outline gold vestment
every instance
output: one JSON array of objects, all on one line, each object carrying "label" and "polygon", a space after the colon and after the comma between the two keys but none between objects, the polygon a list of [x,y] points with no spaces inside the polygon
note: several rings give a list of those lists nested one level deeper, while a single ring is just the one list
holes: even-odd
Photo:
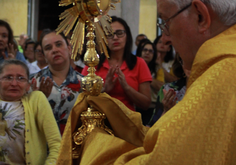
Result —
[{"label": "gold vestment", "polygon": [[96,109],[105,113],[116,137],[109,135],[102,130],[96,128],[87,138],[81,149],[81,157],[80,164],[85,165],[123,164],[130,165],[221,165],[232,165],[236,164],[236,24],[225,31],[204,43],[200,48],[195,58],[188,83],[186,93],[182,101],[181,101],[156,122],[154,126],[147,131],[141,124],[141,119],[139,114],[129,110],[117,100],[109,97],[105,94],[101,94],[97,97],[90,96],[87,100],[83,100],[84,94],[80,95],[76,104],[69,118],[63,138],[58,164],[72,164],[71,147],[71,135],[81,122],[78,119],[80,113],[85,110],[87,102],[95,107]]}]

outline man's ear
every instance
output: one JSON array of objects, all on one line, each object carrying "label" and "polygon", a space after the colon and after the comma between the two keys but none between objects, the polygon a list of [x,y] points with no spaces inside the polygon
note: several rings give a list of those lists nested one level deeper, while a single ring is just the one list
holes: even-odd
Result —
[{"label": "man's ear", "polygon": [[198,28],[200,33],[203,33],[208,30],[211,24],[211,18],[209,10],[205,4],[200,0],[193,0],[192,3],[193,8],[194,6],[195,11],[198,16]]}]

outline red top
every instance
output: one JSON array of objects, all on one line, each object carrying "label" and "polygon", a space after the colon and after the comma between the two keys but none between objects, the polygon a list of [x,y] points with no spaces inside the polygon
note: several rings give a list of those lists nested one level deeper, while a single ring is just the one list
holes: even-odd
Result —
[{"label": "red top", "polygon": [[78,72],[81,73],[83,69],[82,67],[75,65],[77,67],[73,68],[73,69]]},{"label": "red top", "polygon": [[[137,91],[138,91],[139,84],[143,83],[144,82],[152,81],[152,77],[149,69],[145,61],[141,58],[137,57],[137,62],[135,66],[132,70],[129,69],[125,61],[123,61],[123,62],[120,68],[121,68],[121,70],[124,74],[126,78],[126,80],[128,84],[129,85]],[[115,98],[119,100],[125,104],[128,108],[134,111],[135,111],[135,107],[133,102],[128,98],[118,80],[117,81],[112,91],[108,93],[110,96]],[[106,59],[103,64],[99,71],[96,71],[96,75],[101,76],[99,77],[103,78],[105,84],[105,79],[107,74],[110,67],[107,59]],[[82,74],[86,76],[88,74],[87,70],[88,68],[86,65],[82,72]],[[117,76],[116,73],[115,76]]]}]

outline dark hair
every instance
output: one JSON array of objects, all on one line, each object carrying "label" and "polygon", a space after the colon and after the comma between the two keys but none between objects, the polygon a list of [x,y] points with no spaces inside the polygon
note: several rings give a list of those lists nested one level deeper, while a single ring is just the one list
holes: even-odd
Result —
[{"label": "dark hair", "polygon": [[176,77],[181,78],[185,76],[185,74],[183,68],[181,64],[181,60],[182,60],[178,54],[176,54],[174,60],[173,64],[172,65],[173,72]]},{"label": "dark hair", "polygon": [[[166,62],[166,63],[170,61],[174,60],[173,46],[171,44],[170,47],[170,51],[167,52],[164,58],[164,62]],[[161,34],[160,36],[159,36],[155,39],[153,43],[154,43],[155,47],[162,36]]]},{"label": "dark hair", "polygon": [[148,37],[144,34],[138,34],[136,37],[136,39],[141,36],[144,37],[142,36],[146,37]]},{"label": "dark hair", "polygon": [[9,43],[13,44],[15,49],[17,49],[17,46],[15,42],[14,41],[13,35],[13,31],[10,26],[6,21],[0,19],[0,26],[2,26],[6,28],[8,32],[8,45]]},{"label": "dark hair", "polygon": [[25,49],[23,50],[26,50],[28,46],[28,45],[33,44],[35,45],[35,42],[33,40],[29,40],[25,42]]},{"label": "dark hair", "polygon": [[153,73],[156,74],[156,63],[157,53],[155,45],[149,40],[144,40],[146,41],[142,43],[144,44],[139,44],[140,49],[139,50],[141,51],[137,52],[136,56],[140,57],[142,56],[142,52],[145,46],[149,44],[150,45],[152,46],[154,52],[153,53],[153,57],[151,61],[147,64],[152,75]]},{"label": "dark hair", "polygon": [[141,54],[142,50],[142,47],[144,43],[150,41],[148,42],[152,42],[148,39],[147,38],[143,39],[139,42],[139,43],[136,50],[136,57],[139,51]]},{"label": "dark hair", "polygon": [[35,41],[34,50],[35,51],[38,46],[42,46],[39,44],[41,43],[37,41],[36,43]]},{"label": "dark hair", "polygon": [[19,60],[14,59],[10,59],[8,60],[4,60],[3,63],[0,64],[0,74],[2,74],[4,68],[9,65],[18,65],[22,66],[25,70],[27,75],[28,80],[29,78],[29,70],[26,64],[23,62]]},{"label": "dark hair", "polygon": [[[53,33],[58,33],[54,30],[48,29],[44,29],[41,34],[40,36],[40,40],[39,41],[42,48],[42,53],[44,54],[42,43],[43,38],[48,34]],[[69,44],[67,39],[65,35],[63,35],[65,34],[61,32],[61,33],[58,34],[62,36],[62,37],[65,41],[68,47]]]},{"label": "dark hair", "polygon": [[[131,53],[132,51],[132,47],[133,41],[131,32],[129,27],[127,23],[121,18],[114,16],[110,17],[112,18],[112,22],[118,22],[123,25],[126,33],[126,42],[123,56],[123,60],[126,61],[128,68],[131,70],[135,67],[137,60],[136,56]],[[104,54],[103,53],[100,57],[100,61],[98,65],[97,69],[98,71],[101,67],[106,58]],[[110,51],[108,47],[108,52],[110,55]]]}]

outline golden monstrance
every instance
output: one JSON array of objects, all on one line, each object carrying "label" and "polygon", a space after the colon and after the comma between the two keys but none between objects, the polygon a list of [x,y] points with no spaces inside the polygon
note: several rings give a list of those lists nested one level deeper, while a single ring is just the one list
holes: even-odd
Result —
[{"label": "golden monstrance", "polygon": [[[71,5],[74,6],[64,11],[59,17],[62,21],[56,30],[58,34],[62,32],[67,36],[72,29],[73,31],[71,42],[73,47],[72,54],[72,58],[76,60],[77,58],[77,54],[82,54],[84,42],[85,32],[85,28],[87,28],[86,40],[88,40],[86,45],[87,47],[86,52],[84,58],[84,62],[88,67],[88,75],[82,79],[82,86],[83,92],[87,95],[98,96],[100,93],[103,86],[103,79],[95,74],[95,67],[99,62],[99,57],[95,48],[96,45],[94,41],[96,36],[96,42],[101,53],[105,54],[108,59],[109,57],[106,46],[108,44],[107,42],[106,35],[111,35],[113,32],[110,25],[111,21],[111,17],[107,15],[108,11],[116,8],[113,4],[121,2],[118,0],[62,0],[59,2],[59,6],[66,6]],[[88,133],[90,133],[94,128],[98,127],[104,130],[109,134],[113,135],[112,131],[104,124],[105,114],[98,111],[91,106],[89,106],[87,110],[81,113],[80,118],[82,122],[82,126],[75,131],[72,136],[73,140],[73,158],[75,159],[79,157],[78,148],[83,142]]]}]

